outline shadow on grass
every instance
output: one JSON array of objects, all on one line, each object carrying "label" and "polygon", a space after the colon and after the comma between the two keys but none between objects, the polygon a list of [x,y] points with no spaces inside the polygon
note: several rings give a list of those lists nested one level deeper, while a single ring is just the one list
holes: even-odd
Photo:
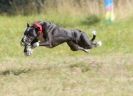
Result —
[{"label": "shadow on grass", "polygon": [[91,70],[91,69],[89,64],[83,64],[82,62],[80,63],[73,64],[69,66],[70,68],[71,69],[76,68],[80,68],[82,72],[86,72]]},{"label": "shadow on grass", "polygon": [[94,60],[93,60],[89,62],[84,61],[84,62],[75,63],[70,65],[69,68],[73,70],[73,69],[78,68],[82,71],[80,72],[84,72],[82,73],[87,72],[92,71],[92,70],[96,72],[100,70],[103,63],[102,62],[98,62]]},{"label": "shadow on grass", "polygon": [[0,72],[0,75],[5,75],[3,76],[10,75],[19,75],[23,73],[27,73],[31,71],[31,69],[19,69],[15,70],[7,70]]},{"label": "shadow on grass", "polygon": [[10,75],[14,75],[19,76],[17,75],[25,74],[29,73],[34,72],[45,70],[51,71],[50,70],[53,68],[51,67],[46,67],[42,68],[37,68],[29,69],[31,68],[21,69],[9,69],[2,71],[0,71],[0,75],[6,76]]},{"label": "shadow on grass", "polygon": [[36,67],[30,68],[32,67],[28,68],[24,68],[20,69],[22,68],[12,69],[5,69],[7,70],[0,71],[0,75],[5,76],[13,75],[18,76],[22,74],[27,74],[37,72],[46,71],[50,72],[54,70],[55,71],[59,71],[61,68],[61,70],[64,69],[71,69],[69,70],[73,72],[73,71],[78,69],[79,71],[85,73],[83,72],[88,72],[92,71],[92,70],[97,72],[98,70],[99,72],[99,68],[100,70],[103,63],[96,60],[86,59],[84,59],[78,62],[72,63],[74,62],[69,62],[68,65],[64,65],[60,66],[61,65],[57,66],[59,65],[54,66],[54,65],[49,66],[49,63],[48,66],[40,67]]}]

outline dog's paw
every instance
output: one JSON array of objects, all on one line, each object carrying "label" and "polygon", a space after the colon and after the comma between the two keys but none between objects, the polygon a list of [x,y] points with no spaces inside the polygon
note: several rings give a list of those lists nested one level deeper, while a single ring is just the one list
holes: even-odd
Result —
[{"label": "dog's paw", "polygon": [[37,42],[33,44],[32,47],[33,48],[39,47],[39,42]]},{"label": "dog's paw", "polygon": [[100,41],[98,41],[97,44],[97,46],[102,46],[102,42]]},{"label": "dog's paw", "polygon": [[92,33],[94,35],[96,35],[96,30],[93,30]]},{"label": "dog's paw", "polygon": [[29,56],[33,54],[31,53],[33,52],[29,51],[24,53],[26,55],[24,56]]},{"label": "dog's paw", "polygon": [[30,47],[28,47],[26,52],[24,52],[25,56],[29,56],[32,55],[33,51]]}]

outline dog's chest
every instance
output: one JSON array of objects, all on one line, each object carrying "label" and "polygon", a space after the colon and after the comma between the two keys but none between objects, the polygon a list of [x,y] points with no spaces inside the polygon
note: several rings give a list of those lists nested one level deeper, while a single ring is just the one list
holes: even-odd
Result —
[{"label": "dog's chest", "polygon": [[38,40],[42,42],[45,41],[44,36],[43,38],[43,34],[41,34],[38,36]]}]

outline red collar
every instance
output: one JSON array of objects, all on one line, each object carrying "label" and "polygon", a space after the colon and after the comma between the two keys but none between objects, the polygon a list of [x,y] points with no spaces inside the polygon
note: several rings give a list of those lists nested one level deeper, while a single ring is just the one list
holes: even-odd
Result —
[{"label": "red collar", "polygon": [[44,31],[42,26],[39,21],[38,21],[34,23],[33,26],[33,27],[37,28],[39,33],[42,34],[43,32]]}]

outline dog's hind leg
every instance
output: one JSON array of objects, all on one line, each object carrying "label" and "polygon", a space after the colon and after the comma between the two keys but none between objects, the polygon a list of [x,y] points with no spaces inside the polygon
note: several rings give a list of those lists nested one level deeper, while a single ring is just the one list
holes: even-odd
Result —
[{"label": "dog's hind leg", "polygon": [[85,32],[82,32],[81,37],[80,35],[79,45],[84,48],[87,49],[92,49],[93,47],[92,41],[94,38],[95,40],[95,36],[93,39],[92,37],[92,40],[88,40],[90,39],[89,38]]},{"label": "dog's hind leg", "polygon": [[92,39],[90,41],[86,33],[83,32],[81,35],[79,43],[80,46],[86,49],[91,49],[95,47],[101,46],[102,44],[102,42],[100,41],[98,42],[94,41],[96,37],[96,33],[94,31]]},{"label": "dog's hind leg", "polygon": [[92,32],[93,36],[91,40],[93,42],[96,38],[96,31],[95,30]]},{"label": "dog's hind leg", "polygon": [[83,49],[85,48],[78,46],[80,45],[73,43],[75,42],[69,41],[67,43],[70,48],[72,51],[76,51],[81,50],[87,53],[90,51],[87,49]]}]

